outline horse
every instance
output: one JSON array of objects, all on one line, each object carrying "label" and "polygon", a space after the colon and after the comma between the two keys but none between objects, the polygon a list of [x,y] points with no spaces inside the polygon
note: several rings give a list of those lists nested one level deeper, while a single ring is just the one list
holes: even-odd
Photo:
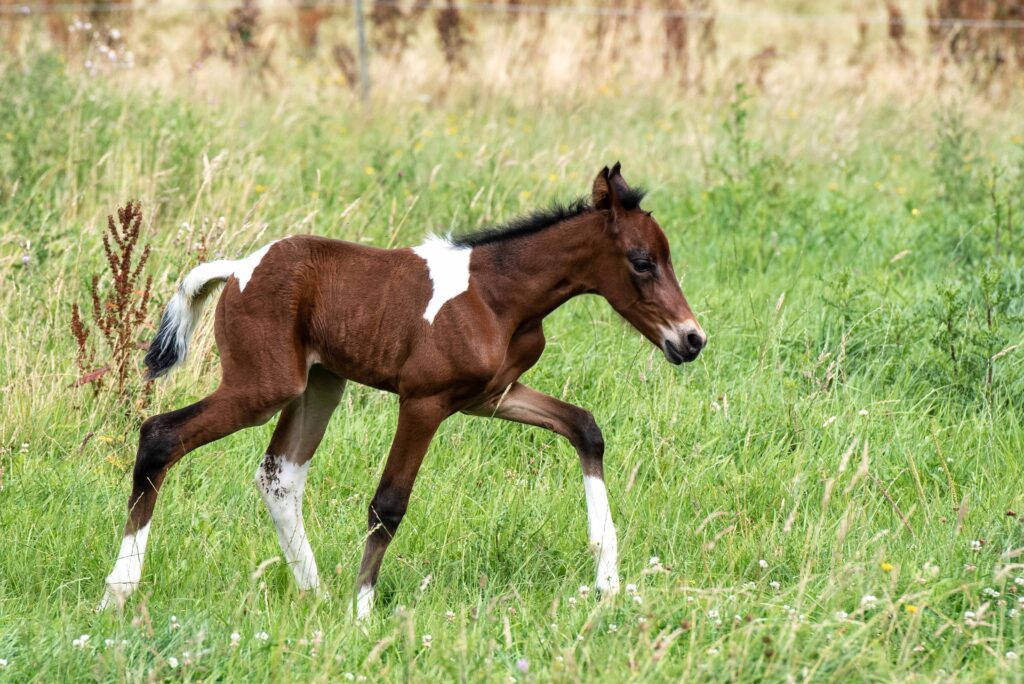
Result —
[{"label": "horse", "polygon": [[668,239],[652,214],[639,207],[645,191],[627,185],[618,163],[597,174],[589,196],[462,237],[431,237],[412,249],[383,249],[315,236],[295,236],[272,242],[244,259],[208,261],[187,274],[169,303],[145,359],[148,375],[156,379],[184,361],[205,300],[223,283],[216,309],[215,337],[220,353],[222,379],[214,393],[189,406],[148,418],[141,427],[122,542],[100,606],[121,605],[140,584],[143,560],[158,492],[170,467],[196,448],[281,415],[254,480],[275,526],[282,551],[300,590],[324,594],[303,521],[302,498],[309,465],[348,380],[399,395],[397,427],[378,486],[368,508],[368,531],[353,596],[357,619],[368,618],[383,557],[405,514],[413,485],[431,441],[443,420],[458,412],[541,427],[566,438],[577,452],[582,468],[590,544],[596,561],[596,590],[611,595],[619,590],[617,539],[603,477],[603,435],[591,412],[537,391],[518,381],[522,374],[537,363],[545,346],[543,323],[546,316],[574,296],[595,292],[676,365],[694,360],[708,341],[681,289],[670,256]]}]

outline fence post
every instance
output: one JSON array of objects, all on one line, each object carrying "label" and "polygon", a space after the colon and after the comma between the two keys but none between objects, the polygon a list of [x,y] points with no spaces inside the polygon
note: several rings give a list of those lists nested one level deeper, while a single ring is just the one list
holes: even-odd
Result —
[{"label": "fence post", "polygon": [[358,38],[360,88],[361,98],[365,101],[368,97],[370,85],[368,71],[368,52],[365,28],[363,8],[363,0],[354,0],[354,7]]}]

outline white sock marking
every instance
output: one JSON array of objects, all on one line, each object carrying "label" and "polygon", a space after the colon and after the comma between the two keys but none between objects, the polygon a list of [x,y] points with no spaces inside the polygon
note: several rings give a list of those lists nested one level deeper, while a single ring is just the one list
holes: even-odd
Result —
[{"label": "white sock marking", "polygon": [[107,589],[100,605],[101,610],[114,601],[121,604],[140,584],[145,551],[148,539],[149,522],[134,534],[128,534],[124,536],[112,570],[106,579]]},{"label": "white sock marking", "polygon": [[468,289],[470,262],[472,248],[452,245],[448,240],[434,236],[429,236],[422,245],[412,248],[415,254],[426,261],[433,289],[432,296],[422,317],[431,324],[444,304]]},{"label": "white sock marking", "polygon": [[602,478],[584,475],[584,484],[588,513],[589,538],[591,547],[595,554],[597,565],[597,575],[595,584],[598,590],[610,593],[617,593],[619,589],[619,580],[617,568],[617,538],[608,502],[606,487]]},{"label": "white sock marking", "polygon": [[357,596],[357,619],[362,620],[367,619],[370,615],[374,597],[374,586],[367,584],[360,586]]},{"label": "white sock marking", "polygon": [[255,481],[275,525],[281,547],[286,560],[292,570],[299,588],[303,590],[316,590],[320,587],[316,563],[305,532],[302,511],[302,499],[309,463],[299,465],[289,461],[284,457],[267,454],[256,473]]}]

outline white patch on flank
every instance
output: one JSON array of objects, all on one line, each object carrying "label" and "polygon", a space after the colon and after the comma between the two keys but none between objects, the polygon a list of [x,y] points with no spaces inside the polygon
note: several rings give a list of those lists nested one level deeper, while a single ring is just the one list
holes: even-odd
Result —
[{"label": "white patch on flank", "polygon": [[432,296],[423,315],[426,320],[432,324],[435,317],[445,303],[468,289],[471,252],[472,248],[453,245],[449,240],[430,235],[423,244],[413,248],[415,254],[426,261],[433,288]]},{"label": "white patch on flank", "polygon": [[233,273],[239,282],[239,290],[243,291],[250,280],[255,270],[258,266],[269,250],[277,241],[274,241],[264,246],[243,259],[233,262],[235,266]]},{"label": "white patch on flank", "polygon": [[589,535],[590,546],[595,555],[597,563],[597,575],[595,584],[598,590],[613,594],[619,592],[619,580],[617,568],[617,538],[608,502],[606,487],[602,478],[584,475],[584,484],[588,513]]},{"label": "white patch on flank", "polygon": [[208,283],[225,281],[234,274],[239,280],[239,287],[242,292],[250,280],[254,271],[276,240],[261,248],[244,259],[236,260],[218,260],[201,264],[186,275],[170,302],[164,315],[167,325],[162,325],[155,344],[163,347],[163,337],[172,335],[177,359],[175,366],[183,362],[186,357],[189,340],[200,318],[203,306],[212,289],[207,288]]},{"label": "white patch on flank", "polygon": [[112,603],[123,604],[124,600],[138,587],[140,582],[145,551],[148,539],[149,525],[148,523],[134,534],[127,534],[123,538],[113,569],[106,579],[106,592],[100,604],[100,610],[104,609]]},{"label": "white patch on flank", "polygon": [[267,454],[256,473],[255,481],[274,523],[285,559],[291,568],[300,590],[319,590],[319,581],[316,563],[304,529],[302,509],[302,499],[309,463],[299,465],[289,461],[284,457]]},{"label": "white patch on flank", "polygon": [[374,587],[368,583],[360,587],[357,596],[357,618],[361,620],[369,618],[371,612],[374,596]]}]

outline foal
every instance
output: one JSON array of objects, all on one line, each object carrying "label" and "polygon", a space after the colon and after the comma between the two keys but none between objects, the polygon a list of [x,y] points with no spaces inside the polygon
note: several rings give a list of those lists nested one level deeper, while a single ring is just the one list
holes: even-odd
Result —
[{"label": "foal", "polygon": [[545,344],[542,319],[576,294],[597,293],[676,364],[695,359],[706,342],[675,277],[666,236],[650,214],[639,207],[643,192],[629,188],[616,165],[597,174],[590,199],[518,219],[505,226],[454,239],[431,238],[413,249],[384,250],[312,236],[291,237],[269,244],[243,260],[207,262],[188,273],[169,305],[145,361],[152,377],[161,376],[183,360],[204,301],[221,282],[227,283],[216,309],[215,334],[221,357],[222,380],[215,392],[195,404],[147,419],[142,426],[123,540],[101,605],[121,604],[140,582],[143,558],[157,494],[169,468],[189,451],[246,427],[262,424],[280,410],[282,415],[254,479],[276,527],[282,550],[300,589],[320,591],[317,566],[304,529],[301,502],[308,466],[348,380],[399,394],[397,430],[378,487],[369,506],[368,534],[357,578],[357,616],[369,616],[381,560],[406,511],[413,483],[431,441],[442,420],[459,411],[542,427],[569,439],[581,459],[591,542],[597,565],[596,589],[611,593],[618,591],[617,543],[603,478],[603,439],[592,413],[529,388],[517,379],[539,360]]}]

